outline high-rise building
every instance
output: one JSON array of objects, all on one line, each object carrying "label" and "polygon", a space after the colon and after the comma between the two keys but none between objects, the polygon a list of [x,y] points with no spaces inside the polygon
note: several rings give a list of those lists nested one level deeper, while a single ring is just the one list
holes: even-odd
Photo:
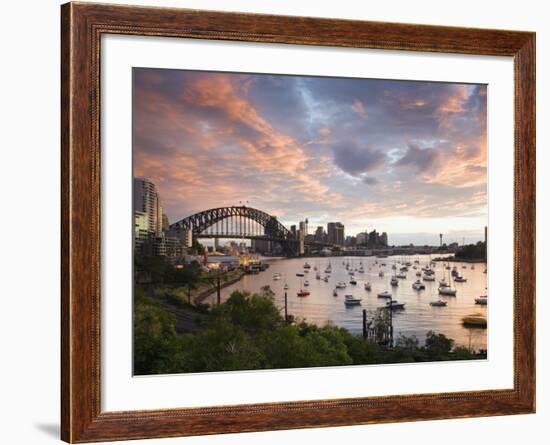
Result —
[{"label": "high-rise building", "polygon": [[354,236],[347,236],[345,240],[345,245],[348,246],[356,246],[357,244],[357,238]]},{"label": "high-rise building", "polygon": [[335,245],[342,246],[344,245],[345,236],[344,233],[344,225],[339,222],[331,222],[327,224],[327,234],[328,242]]},{"label": "high-rise building", "polygon": [[148,178],[134,178],[133,202],[134,212],[141,212],[145,214],[147,219],[149,232],[157,236],[161,235],[163,227],[162,209],[158,192],[155,185]]},{"label": "high-rise building", "polygon": [[368,234],[368,245],[372,247],[376,247],[380,245],[380,237],[379,233],[375,230],[374,230]]},{"label": "high-rise building", "polygon": [[388,246],[388,236],[386,232],[383,232],[380,236],[380,244],[383,246]]},{"label": "high-rise building", "polygon": [[299,246],[299,254],[302,255],[305,253],[305,241],[307,234],[307,227],[308,223],[307,219],[304,221],[300,221],[299,226],[298,234]]},{"label": "high-rise building", "polygon": [[292,225],[291,224],[290,231],[292,234],[294,239],[298,238],[297,237],[297,230],[296,225]]},{"label": "high-rise building", "polygon": [[162,231],[165,232],[169,230],[169,221],[168,217],[164,212],[162,215]]},{"label": "high-rise building", "polygon": [[146,241],[150,235],[148,218],[146,212],[134,211],[134,245],[137,251],[141,252],[143,246]]},{"label": "high-rise building", "polygon": [[356,241],[357,245],[366,245],[368,240],[368,233],[364,232],[360,232],[362,233],[358,233],[356,237]]},{"label": "high-rise building", "polygon": [[316,229],[314,236],[314,240],[318,242],[324,242],[326,239],[326,234],[323,226],[318,226]]}]

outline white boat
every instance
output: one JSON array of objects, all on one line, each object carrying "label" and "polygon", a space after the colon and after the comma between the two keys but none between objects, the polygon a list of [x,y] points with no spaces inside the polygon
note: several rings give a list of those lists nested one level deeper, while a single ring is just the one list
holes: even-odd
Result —
[{"label": "white boat", "polygon": [[393,276],[395,277],[392,277],[390,281],[390,285],[394,287],[397,286],[398,286],[398,281],[397,277]]},{"label": "white boat", "polygon": [[440,293],[438,294],[449,296],[456,296],[457,290],[450,287],[439,287],[438,292]]},{"label": "white boat", "polygon": [[343,289],[347,287],[346,283],[341,281],[337,283],[336,288],[341,289]]},{"label": "white boat", "polygon": [[304,273],[309,274],[310,270],[309,272],[309,269],[305,269],[304,272]]},{"label": "white boat", "polygon": [[364,284],[364,289],[367,291],[371,291],[371,286],[370,282],[368,282]]},{"label": "white boat", "polygon": [[323,278],[324,282],[328,282],[329,281],[329,277],[327,276],[326,276]]},{"label": "white boat", "polygon": [[284,290],[288,290],[289,289],[289,285],[287,284],[284,285]]},{"label": "white boat", "polygon": [[303,267],[305,269],[310,269],[311,267],[311,265],[306,261]]},{"label": "white boat", "polygon": [[309,281],[307,280],[304,281],[304,286],[309,286]]},{"label": "white boat", "polygon": [[416,276],[419,277],[423,276],[422,275],[422,273],[420,272],[416,272]]},{"label": "white boat", "polygon": [[348,306],[360,305],[361,303],[361,299],[359,298],[357,298],[350,294],[346,295],[345,294],[344,304]]},{"label": "white boat", "polygon": [[277,273],[273,275],[273,280],[280,280],[281,278],[281,274],[279,273]]},{"label": "white boat", "polygon": [[377,294],[378,299],[379,298],[391,298],[392,296],[392,294],[388,291],[384,291]]},{"label": "white boat", "polygon": [[304,277],[304,274],[302,273],[296,273],[296,276],[299,277]]},{"label": "white boat", "polygon": [[396,300],[391,300],[387,302],[385,308],[393,310],[404,309],[405,305],[405,303],[401,303]]},{"label": "white boat", "polygon": [[349,282],[350,284],[355,285],[357,284],[357,281],[353,278],[351,278]]},{"label": "white boat", "polygon": [[405,273],[400,272],[400,273],[396,275],[396,278],[402,279],[406,279],[407,277]]},{"label": "white boat", "polygon": [[321,279],[321,277],[319,273],[316,274],[316,279],[319,280]]},{"label": "white boat", "polygon": [[420,280],[418,280],[413,283],[412,288],[416,290],[422,290],[426,289],[425,283],[424,285]]},{"label": "white boat", "polygon": [[425,275],[422,277],[423,281],[435,281],[435,276],[431,275]]},{"label": "white boat", "polygon": [[482,305],[487,305],[487,296],[482,296],[478,298],[475,298],[475,304]]},{"label": "white boat", "polygon": [[447,306],[447,302],[442,300],[438,300],[434,301],[431,301],[430,304],[432,306],[440,307]]},{"label": "white boat", "polygon": [[467,279],[459,275],[457,275],[456,277],[455,275],[454,281],[457,282],[467,282]]},{"label": "white boat", "polygon": [[[442,280],[449,284],[445,286],[439,286],[438,291],[440,295],[451,296],[456,296],[457,292],[457,290],[452,288],[452,284],[451,277],[452,271],[448,276],[448,283],[444,277]],[[453,271],[455,271],[457,267],[453,267]]]},{"label": "white boat", "polygon": [[439,286],[442,287],[450,287],[450,284],[444,279],[443,279],[439,282]]}]

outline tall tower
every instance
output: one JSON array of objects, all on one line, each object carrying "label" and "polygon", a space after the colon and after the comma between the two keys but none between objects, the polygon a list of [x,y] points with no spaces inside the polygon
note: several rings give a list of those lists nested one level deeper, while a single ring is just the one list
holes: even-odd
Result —
[{"label": "tall tower", "polygon": [[163,214],[159,196],[155,184],[146,178],[134,178],[133,202],[134,212],[142,212],[144,213],[148,223],[148,230],[156,236],[160,236],[163,228]]},{"label": "tall tower", "polygon": [[439,235],[440,239],[440,247],[442,247],[442,236],[444,236],[440,233]]}]

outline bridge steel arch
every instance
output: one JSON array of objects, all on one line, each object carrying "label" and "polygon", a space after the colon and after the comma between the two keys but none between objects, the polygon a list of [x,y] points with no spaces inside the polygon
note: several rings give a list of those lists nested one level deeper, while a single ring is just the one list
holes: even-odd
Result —
[{"label": "bridge steel arch", "polygon": [[[232,206],[209,209],[189,216],[169,226],[170,232],[178,234],[182,231],[191,230],[194,238],[199,237],[206,229],[228,218],[237,217],[242,217],[254,221],[264,227],[264,239],[281,243],[285,251],[289,254],[296,255],[297,241],[289,230],[282,224],[275,217],[255,208],[244,206]],[[242,236],[247,238],[247,234],[243,233]]]}]

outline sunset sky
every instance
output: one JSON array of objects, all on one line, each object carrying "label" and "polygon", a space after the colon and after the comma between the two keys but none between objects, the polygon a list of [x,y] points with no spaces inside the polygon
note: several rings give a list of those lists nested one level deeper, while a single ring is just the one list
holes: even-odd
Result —
[{"label": "sunset sky", "polygon": [[487,221],[486,167],[486,85],[316,77],[245,74],[135,68],[133,113],[134,137],[134,175],[148,177],[157,185],[165,211],[171,223],[204,209],[238,204],[242,201],[278,217],[287,227],[308,217],[311,234],[316,226],[332,221],[342,221],[347,236],[368,229],[388,232],[390,244],[439,244],[438,233],[443,232],[445,242],[480,241]]}]

